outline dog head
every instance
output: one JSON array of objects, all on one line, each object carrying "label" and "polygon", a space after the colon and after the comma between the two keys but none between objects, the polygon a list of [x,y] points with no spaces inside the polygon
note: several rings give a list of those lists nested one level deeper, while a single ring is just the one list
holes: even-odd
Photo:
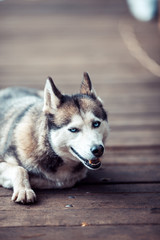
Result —
[{"label": "dog head", "polygon": [[48,122],[48,134],[50,143],[55,153],[61,157],[65,160],[81,161],[87,168],[92,169],[98,169],[101,165],[100,159],[104,153],[105,143],[109,131],[109,127],[106,113],[103,107],[101,99],[97,96],[93,88],[92,89],[92,84],[88,74],[84,72],[84,78],[81,85],[79,94],[71,95],[73,96],[64,95],[58,90],[53,81],[50,77],[47,79],[44,91],[44,105],[43,110],[47,118]]}]

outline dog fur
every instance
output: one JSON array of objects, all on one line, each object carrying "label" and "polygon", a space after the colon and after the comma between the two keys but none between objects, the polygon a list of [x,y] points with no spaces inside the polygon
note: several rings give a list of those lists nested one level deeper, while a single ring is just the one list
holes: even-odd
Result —
[{"label": "dog fur", "polygon": [[16,202],[25,203],[30,203],[36,201],[36,196],[32,188],[66,188],[71,187],[77,182],[86,177],[87,168],[94,170],[99,168],[101,163],[99,158],[103,155],[104,146],[108,135],[109,129],[106,110],[105,112],[101,99],[97,97],[88,74],[84,72],[84,78],[81,85],[80,93],[70,96],[64,95],[59,91],[50,77],[47,79],[44,92],[36,90],[24,88],[8,88],[0,91],[0,181],[0,185],[6,188],[13,188],[12,200]]}]

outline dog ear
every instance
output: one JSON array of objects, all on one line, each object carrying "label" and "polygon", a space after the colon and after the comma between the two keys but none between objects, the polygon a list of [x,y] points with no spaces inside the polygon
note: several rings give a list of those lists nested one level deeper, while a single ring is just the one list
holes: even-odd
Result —
[{"label": "dog ear", "polygon": [[90,95],[91,93],[92,88],[92,84],[89,76],[87,72],[84,72],[83,78],[84,76],[83,80],[81,84],[80,91],[81,94],[85,94]]},{"label": "dog ear", "polygon": [[58,90],[53,81],[51,77],[48,77],[46,81],[45,87],[44,90],[44,102],[43,111],[47,114],[54,114],[61,102],[62,95],[60,91]]},{"label": "dog ear", "polygon": [[98,99],[100,103],[103,104],[103,103],[100,97],[97,96],[96,92],[92,86],[92,84],[89,76],[87,72],[84,72],[84,78],[81,85],[80,92],[82,94],[91,95],[97,98],[97,101]]},{"label": "dog ear", "polygon": [[92,86],[92,83],[89,76],[87,72],[84,72],[84,78],[81,85],[80,89],[80,93],[82,94],[93,95],[96,97],[96,93]]}]

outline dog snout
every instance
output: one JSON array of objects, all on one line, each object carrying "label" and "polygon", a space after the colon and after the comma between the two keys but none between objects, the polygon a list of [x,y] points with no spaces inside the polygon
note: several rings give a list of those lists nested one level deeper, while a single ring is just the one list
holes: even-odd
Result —
[{"label": "dog snout", "polygon": [[94,145],[91,149],[91,151],[95,157],[101,157],[102,156],[104,151],[104,147],[101,145]]}]

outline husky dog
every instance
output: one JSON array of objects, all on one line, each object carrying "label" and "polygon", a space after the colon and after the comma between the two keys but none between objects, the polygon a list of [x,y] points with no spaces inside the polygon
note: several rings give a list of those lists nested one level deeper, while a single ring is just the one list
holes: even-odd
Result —
[{"label": "husky dog", "polygon": [[103,107],[102,102],[97,96],[92,87],[91,81],[88,74],[84,72],[84,78],[81,85],[80,93],[70,96],[64,95],[59,91],[50,77],[47,79],[44,91],[44,94],[40,91],[24,88],[8,88],[0,91],[0,185],[6,188],[13,188],[12,200],[16,202],[25,203],[30,203],[36,201],[36,196],[32,188],[39,188],[43,189],[50,188],[63,188],[72,187],[78,181],[86,177],[87,169],[98,169],[101,165],[100,157],[103,155],[105,141],[108,135],[109,129],[106,112]]}]

